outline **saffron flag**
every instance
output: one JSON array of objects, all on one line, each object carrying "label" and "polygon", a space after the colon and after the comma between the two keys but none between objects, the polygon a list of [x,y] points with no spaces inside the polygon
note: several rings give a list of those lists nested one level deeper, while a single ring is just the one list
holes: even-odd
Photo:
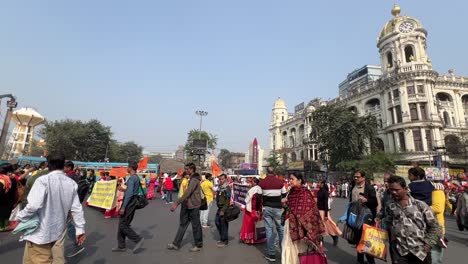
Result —
[{"label": "saffron flag", "polygon": [[182,175],[184,171],[183,169],[179,169],[177,172],[178,177],[179,176],[183,176]]},{"label": "saffron flag", "polygon": [[137,169],[138,171],[145,170],[146,170],[148,166],[148,162],[149,158],[148,156],[144,158],[138,163],[138,169]]},{"label": "saffron flag", "polygon": [[215,161],[213,159],[212,164],[212,173],[214,177],[218,177],[220,175],[221,171],[221,170]]},{"label": "saffron flag", "polygon": [[126,177],[127,173],[127,168],[120,166],[122,167],[115,167],[110,170],[109,174],[110,176],[121,177]]}]

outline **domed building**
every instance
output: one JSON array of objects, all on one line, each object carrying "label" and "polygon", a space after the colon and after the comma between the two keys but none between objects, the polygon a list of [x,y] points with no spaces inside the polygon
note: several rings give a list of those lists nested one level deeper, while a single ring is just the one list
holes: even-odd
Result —
[{"label": "domed building", "polygon": [[[448,74],[441,74],[433,70],[431,60],[427,51],[427,31],[418,19],[410,16],[402,15],[400,6],[395,6],[392,11],[393,18],[385,24],[377,39],[377,47],[379,51],[381,66],[375,66],[367,65],[352,72],[340,85],[340,92],[339,97],[327,103],[347,104],[351,110],[356,112],[360,115],[375,115],[379,124],[378,134],[379,146],[387,152],[396,152],[401,153],[403,158],[408,161],[432,162],[432,157],[436,156],[445,150],[450,153],[458,152],[460,143],[467,140],[468,122],[468,77],[456,76],[453,70],[449,70]],[[279,149],[290,146],[290,137],[296,137],[290,120],[295,120],[296,114],[284,114],[284,108],[276,108],[275,104],[270,132],[272,149]],[[459,163],[453,156],[444,158],[452,163]],[[288,156],[288,161],[292,160],[292,156]],[[282,106],[281,101],[277,104]]]},{"label": "domed building", "polygon": [[318,160],[318,147],[309,137],[312,130],[311,128],[312,112],[315,111],[315,108],[326,103],[319,99],[315,99],[311,101],[306,105],[302,103],[296,106],[293,113],[289,113],[286,104],[283,99],[278,98],[274,104],[272,110],[272,114],[269,132],[270,132],[270,147],[272,151],[279,153],[283,166],[292,163],[290,162],[314,161]]}]

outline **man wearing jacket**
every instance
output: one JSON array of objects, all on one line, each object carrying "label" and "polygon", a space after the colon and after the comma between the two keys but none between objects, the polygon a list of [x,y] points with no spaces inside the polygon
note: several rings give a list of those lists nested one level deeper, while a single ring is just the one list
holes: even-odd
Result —
[{"label": "man wearing jacket", "polygon": [[[366,181],[366,176],[365,172],[361,170],[357,170],[354,174],[354,180],[352,184],[351,189],[350,202],[360,201],[364,205],[370,209],[373,215],[373,219],[375,219],[377,211],[377,206],[378,204],[374,187]],[[358,253],[357,258],[358,263],[362,264],[366,262],[364,262],[364,254]],[[374,258],[368,255],[366,255],[367,260],[369,264],[374,264],[375,262]]]},{"label": "man wearing jacket", "polygon": [[203,246],[203,242],[202,229],[200,219],[201,193],[201,189],[200,185],[201,179],[200,175],[196,171],[196,167],[194,163],[190,163],[186,165],[185,170],[190,176],[189,184],[182,197],[180,197],[178,201],[171,206],[170,210],[174,212],[180,204],[181,205],[180,216],[180,223],[174,242],[167,245],[167,249],[172,250],[178,250],[180,246],[189,223],[191,223],[194,240],[194,246],[190,250],[190,252],[200,252]]},{"label": "man wearing jacket", "polygon": [[126,252],[126,238],[132,241],[136,244],[133,250],[133,254],[143,245],[144,239],[134,231],[131,227],[131,223],[134,217],[137,203],[135,197],[138,193],[141,187],[140,183],[140,179],[137,175],[136,172],[138,168],[138,163],[134,162],[130,162],[128,169],[128,173],[131,175],[128,179],[126,183],[127,187],[124,194],[124,198],[122,206],[119,212],[120,217],[119,221],[118,236],[118,247],[112,249],[113,252]]},{"label": "man wearing jacket", "polygon": [[231,190],[227,181],[227,174],[222,174],[219,176],[220,184],[216,193],[216,201],[218,209],[216,214],[215,223],[218,231],[220,235],[220,240],[217,244],[217,247],[222,248],[228,245],[228,234],[229,224],[224,215],[227,209],[229,208],[231,195]]}]

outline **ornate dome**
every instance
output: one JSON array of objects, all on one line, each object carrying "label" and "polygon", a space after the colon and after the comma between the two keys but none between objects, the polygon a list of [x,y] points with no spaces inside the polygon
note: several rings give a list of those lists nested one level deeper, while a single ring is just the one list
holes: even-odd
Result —
[{"label": "ornate dome", "polygon": [[421,30],[424,32],[426,32],[423,27],[422,23],[417,19],[413,17],[405,16],[400,16],[401,8],[397,5],[395,5],[391,12],[394,18],[386,23],[381,32],[378,39],[378,42],[382,41],[384,38],[393,33],[408,33],[415,30]]},{"label": "ornate dome", "polygon": [[315,107],[311,105],[310,104],[307,108],[307,112],[310,113],[314,112],[315,111]]},{"label": "ornate dome", "polygon": [[274,104],[273,108],[287,108],[286,104],[279,96],[278,98]]}]

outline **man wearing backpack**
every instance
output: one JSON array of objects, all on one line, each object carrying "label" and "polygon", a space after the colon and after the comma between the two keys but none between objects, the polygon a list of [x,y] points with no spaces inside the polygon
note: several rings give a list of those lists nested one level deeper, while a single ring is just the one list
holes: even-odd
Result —
[{"label": "man wearing backpack", "polygon": [[[372,213],[372,219],[375,219],[376,215],[377,207],[378,204],[376,196],[376,192],[374,188],[371,184],[366,181],[366,175],[364,171],[360,170],[356,170],[354,174],[354,180],[351,186],[351,194],[349,198],[351,202],[356,202],[358,201],[368,208]],[[364,261],[364,254],[360,253],[357,253],[357,262],[360,264],[366,263]],[[374,264],[375,262],[374,257],[366,255],[367,260],[369,264]],[[362,230],[359,230],[358,237],[360,241],[360,239],[362,234]],[[372,222],[367,224],[373,224]]]},{"label": "man wearing backpack", "polygon": [[127,170],[130,175],[126,183],[127,187],[124,194],[123,203],[119,212],[120,217],[117,238],[118,236],[118,245],[116,248],[112,248],[112,252],[124,252],[127,250],[126,245],[126,239],[127,237],[136,244],[133,250],[133,254],[143,245],[144,239],[134,231],[131,227],[131,223],[134,217],[137,204],[137,199],[135,199],[138,194],[141,187],[140,183],[140,179],[136,173],[138,166],[138,162],[131,162]]}]

